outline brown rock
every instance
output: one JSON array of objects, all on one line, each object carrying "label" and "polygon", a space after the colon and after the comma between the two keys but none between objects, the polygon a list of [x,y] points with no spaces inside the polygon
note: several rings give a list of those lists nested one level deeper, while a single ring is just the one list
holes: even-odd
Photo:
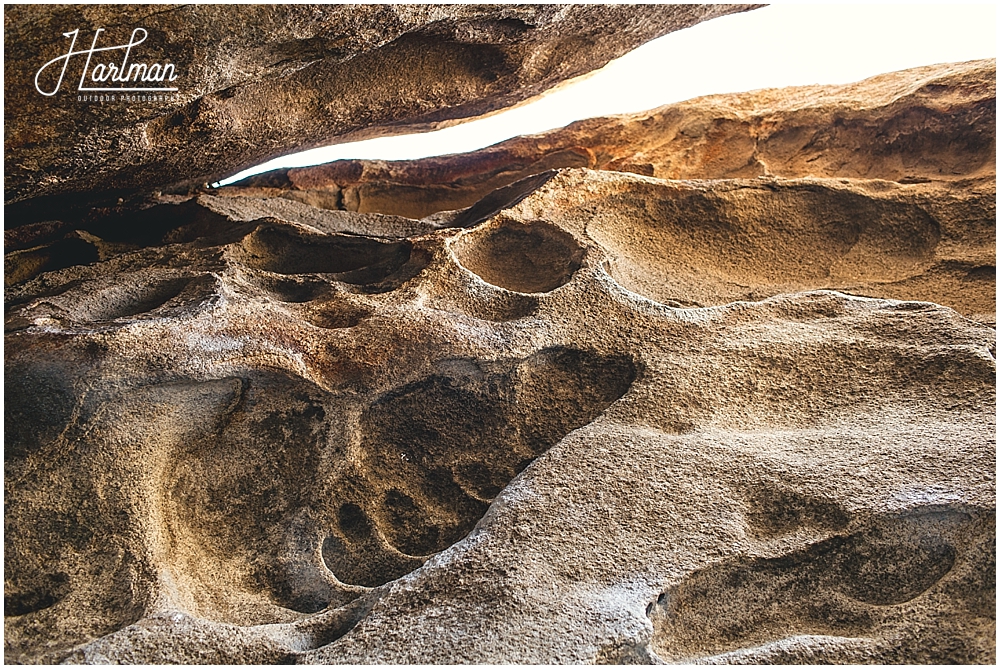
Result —
[{"label": "brown rock", "polygon": [[955,204],[927,186],[809,179],[691,183],[570,169],[539,180],[481,223],[406,237],[370,235],[398,219],[339,212],[370,234],[349,234],[272,217],[246,220],[270,201],[223,204],[208,196],[173,206],[178,224],[211,213],[213,224],[132,243],[101,262],[45,272],[8,289],[6,375],[5,660],[38,662],[630,662],[634,661],[845,662],[993,662],[994,429],[995,331],[932,303],[859,298],[823,289],[858,284],[910,299],[909,274],[958,260],[983,262],[989,226],[954,213],[989,209],[993,197]]},{"label": "brown rock", "polygon": [[440,211],[468,207],[492,191],[527,176],[555,168],[570,167],[623,171],[669,179],[751,178],[758,176],[880,179],[906,183],[951,183],[979,179],[995,180],[995,60],[929,66],[877,76],[855,84],[775,89],[699,98],[641,113],[580,121],[554,132],[515,138],[477,152],[412,161],[340,161],[320,166],[277,171],[248,179],[220,191],[237,193],[274,183],[287,196],[301,198],[330,188],[346,193],[336,208],[395,214],[419,218]]},{"label": "brown rock", "polygon": [[[794,91],[753,93],[744,124],[758,133],[758,155],[787,174],[741,175],[741,125],[718,140],[709,127],[740,105],[693,101],[649,116],[704,128],[650,145],[627,119],[593,121],[594,134],[614,121],[619,128],[584,146],[589,168],[557,169],[563,149],[529,149],[517,167],[494,148],[455,168],[452,158],[405,166],[350,163],[262,177],[250,187],[85,206],[11,227],[5,234],[4,660],[9,663],[910,663],[995,663],[996,487],[995,167],[982,156],[994,140],[989,65],[969,64],[891,75],[831,93],[826,107]],[[434,214],[419,218],[357,210],[373,174],[411,174]],[[465,194],[500,185],[466,208],[448,212],[432,189],[466,168]],[[681,168],[724,179],[670,180],[655,170]],[[622,172],[619,160],[652,165],[653,176]],[[544,147],[536,137],[509,145]]]},{"label": "brown rock", "polygon": [[[210,182],[282,154],[350,139],[433,129],[500,109],[537,95],[563,81],[592,71],[648,40],[713,17],[749,9],[755,5],[355,5],[140,6],[11,6],[5,13],[5,203],[58,194],[165,189]],[[74,50],[89,50],[98,28],[104,28],[96,47],[128,44],[134,28],[146,29],[148,36],[130,55],[132,64],[174,64],[176,90],[167,102],[122,102],[120,92],[112,102],[80,102],[77,89],[87,55],[70,58],[60,91],[59,62],[35,78],[46,61],[68,53],[71,41],[62,34],[78,28]],[[86,87],[110,86],[90,80],[108,59],[98,52],[91,64]],[[118,63],[125,50],[117,50],[111,62]]]}]

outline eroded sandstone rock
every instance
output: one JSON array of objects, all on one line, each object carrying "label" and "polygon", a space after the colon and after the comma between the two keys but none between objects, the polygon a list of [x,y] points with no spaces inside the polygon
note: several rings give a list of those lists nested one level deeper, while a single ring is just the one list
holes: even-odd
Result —
[{"label": "eroded sandstone rock", "polygon": [[339,161],[320,166],[276,171],[250,178],[221,191],[232,193],[259,193],[313,201],[316,206],[421,217],[440,211],[468,207],[492,191],[530,175],[555,168],[574,167],[631,172],[668,179],[752,178],[756,176],[878,179],[906,183],[960,184],[977,180],[995,181],[996,70],[994,60],[929,66],[877,76],[858,83],[841,86],[809,86],[703,97],[637,114],[582,120],[557,131],[512,139],[473,153],[411,161]]},{"label": "eroded sandstone rock", "polygon": [[[995,659],[995,189],[993,63],[972,63],[897,73],[836,90],[808,89],[703,99],[630,118],[583,122],[545,138],[523,138],[478,154],[383,168],[355,162],[267,176],[238,188],[53,210],[54,216],[19,218],[5,234],[5,661],[92,663],[659,663],[994,663]],[[448,30],[464,31],[483,8],[360,9],[355,61],[388,49],[362,29],[366,18],[390,11],[423,26],[441,11]],[[285,66],[261,55],[247,82],[310,70],[296,59],[306,41],[327,56],[331,45],[296,38]],[[516,9],[558,26],[581,10]],[[247,9],[311,25],[302,9]],[[388,184],[383,201],[364,194],[385,175],[416,179]],[[759,175],[748,156],[778,170]],[[353,183],[329,176],[360,168]],[[757,153],[740,153],[752,135]],[[452,182],[455,197],[433,189]]]},{"label": "eroded sandstone rock", "polygon": [[[990,231],[953,218],[926,229],[928,207],[954,211],[918,185],[816,181],[691,183],[570,169],[538,179],[479,223],[402,236],[395,217],[356,214],[352,233],[273,217],[245,220],[268,201],[218,203],[211,195],[173,205],[177,229],[122,247],[102,261],[49,271],[9,288],[6,345],[6,657],[9,661],[142,662],[583,662],[682,661],[989,662],[993,656],[995,330],[910,295],[906,274],[939,262],[943,247],[976,258]],[[822,272],[848,283],[875,285],[890,274],[894,300],[867,299],[815,288]],[[850,241],[836,222],[845,206],[863,213]],[[760,237],[780,244],[773,258],[751,244]],[[210,212],[212,224],[180,231],[201,212]],[[687,219],[660,213],[680,201]]]},{"label": "eroded sandstone rock", "polygon": [[[163,190],[213,181],[282,154],[350,139],[431,129],[507,107],[599,67],[648,40],[711,18],[749,9],[755,5],[364,5],[140,6],[12,6],[5,13],[5,97],[8,113],[5,125],[5,203],[70,193],[90,200],[113,190],[115,197],[137,190]],[[35,77],[46,62],[69,52],[71,40],[63,34],[78,29],[74,51],[129,44],[134,29],[145,29],[147,38],[130,53],[133,64],[175,64],[176,79],[168,102],[132,104],[120,101],[80,102],[78,89],[86,54],[72,58],[59,91],[61,62]],[[120,63],[124,50],[95,55],[83,87],[125,87],[127,83],[93,82],[98,64]],[[158,84],[129,81],[127,86]]]}]

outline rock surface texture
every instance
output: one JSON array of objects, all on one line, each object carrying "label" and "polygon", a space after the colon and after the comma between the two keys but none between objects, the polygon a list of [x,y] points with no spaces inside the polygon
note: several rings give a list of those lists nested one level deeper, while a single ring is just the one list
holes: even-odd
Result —
[{"label": "rock surface texture", "polygon": [[[540,94],[563,81],[592,71],[648,40],[707,19],[748,9],[756,5],[331,5],[39,6],[9,7],[5,12],[4,90],[7,108],[19,111],[5,122],[5,203],[63,194],[95,196],[103,191],[162,190],[213,181],[281,154],[350,139],[431,129],[504,108]],[[146,30],[146,38],[128,54],[133,65],[174,64],[175,81],[158,84],[178,89],[165,104],[125,104],[121,100],[80,103],[78,89],[126,85],[97,80],[112,73],[97,66],[122,63],[123,50],[95,54],[84,76],[87,49],[129,44],[135,28]],[[69,53],[72,30],[79,30],[72,50],[85,53],[38,72],[47,61]]]},{"label": "rock surface texture", "polygon": [[[429,196],[428,216],[343,210],[335,176],[315,187],[293,172],[229,190],[157,197],[138,207],[100,207],[7,230],[5,253],[5,661],[45,663],[995,663],[995,77],[992,62],[900,72],[852,86],[699,99],[639,117],[586,122],[553,134],[587,165],[562,166],[541,138],[523,138],[477,155],[386,167],[441,187],[465,168],[479,197],[463,208]],[[741,136],[761,145],[742,154]]]},{"label": "rock surface texture", "polygon": [[544,170],[571,167],[631,172],[663,179],[724,179],[769,176],[789,179],[802,177],[876,179],[908,184],[966,182],[973,179],[995,180],[995,60],[929,66],[882,75],[855,84],[828,87],[811,86],[702,97],[642,113],[584,120],[550,133],[515,138],[473,153],[414,161],[339,161],[320,166],[277,171],[250,178],[221,191],[231,193],[256,189],[329,207],[365,212],[377,211],[420,218],[441,210],[467,207],[494,190]]}]

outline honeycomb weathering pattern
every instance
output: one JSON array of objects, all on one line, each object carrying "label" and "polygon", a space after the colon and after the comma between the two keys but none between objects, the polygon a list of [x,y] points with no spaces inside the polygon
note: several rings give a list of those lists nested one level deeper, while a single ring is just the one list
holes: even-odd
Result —
[{"label": "honeycomb weathering pattern", "polygon": [[[327,201],[276,189],[155,198],[140,208],[100,209],[10,229],[5,264],[5,661],[14,662],[219,663],[990,663],[995,662],[995,174],[970,158],[973,172],[917,181],[826,175],[681,181],[607,170],[545,168],[458,212],[441,205],[425,219],[324,208]],[[926,119],[902,97],[893,120],[902,136],[924,136]],[[915,75],[905,72],[883,78],[906,89]],[[980,114],[970,132],[989,133]]]}]

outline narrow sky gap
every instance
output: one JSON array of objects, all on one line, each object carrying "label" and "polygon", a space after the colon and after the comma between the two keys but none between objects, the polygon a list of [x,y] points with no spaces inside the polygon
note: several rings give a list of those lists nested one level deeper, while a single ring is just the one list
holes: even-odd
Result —
[{"label": "narrow sky gap", "polygon": [[796,85],[849,83],[879,74],[924,65],[996,57],[996,7],[992,4],[968,5],[773,5],[749,12],[714,19],[647,43],[583,80],[522,107],[439,131],[380,138],[319,148],[284,156],[243,171],[213,185],[225,185],[255,174],[281,168],[309,166],[341,159],[407,160],[473,151],[518,136],[551,130],[585,118],[642,111],[700,96]]}]

